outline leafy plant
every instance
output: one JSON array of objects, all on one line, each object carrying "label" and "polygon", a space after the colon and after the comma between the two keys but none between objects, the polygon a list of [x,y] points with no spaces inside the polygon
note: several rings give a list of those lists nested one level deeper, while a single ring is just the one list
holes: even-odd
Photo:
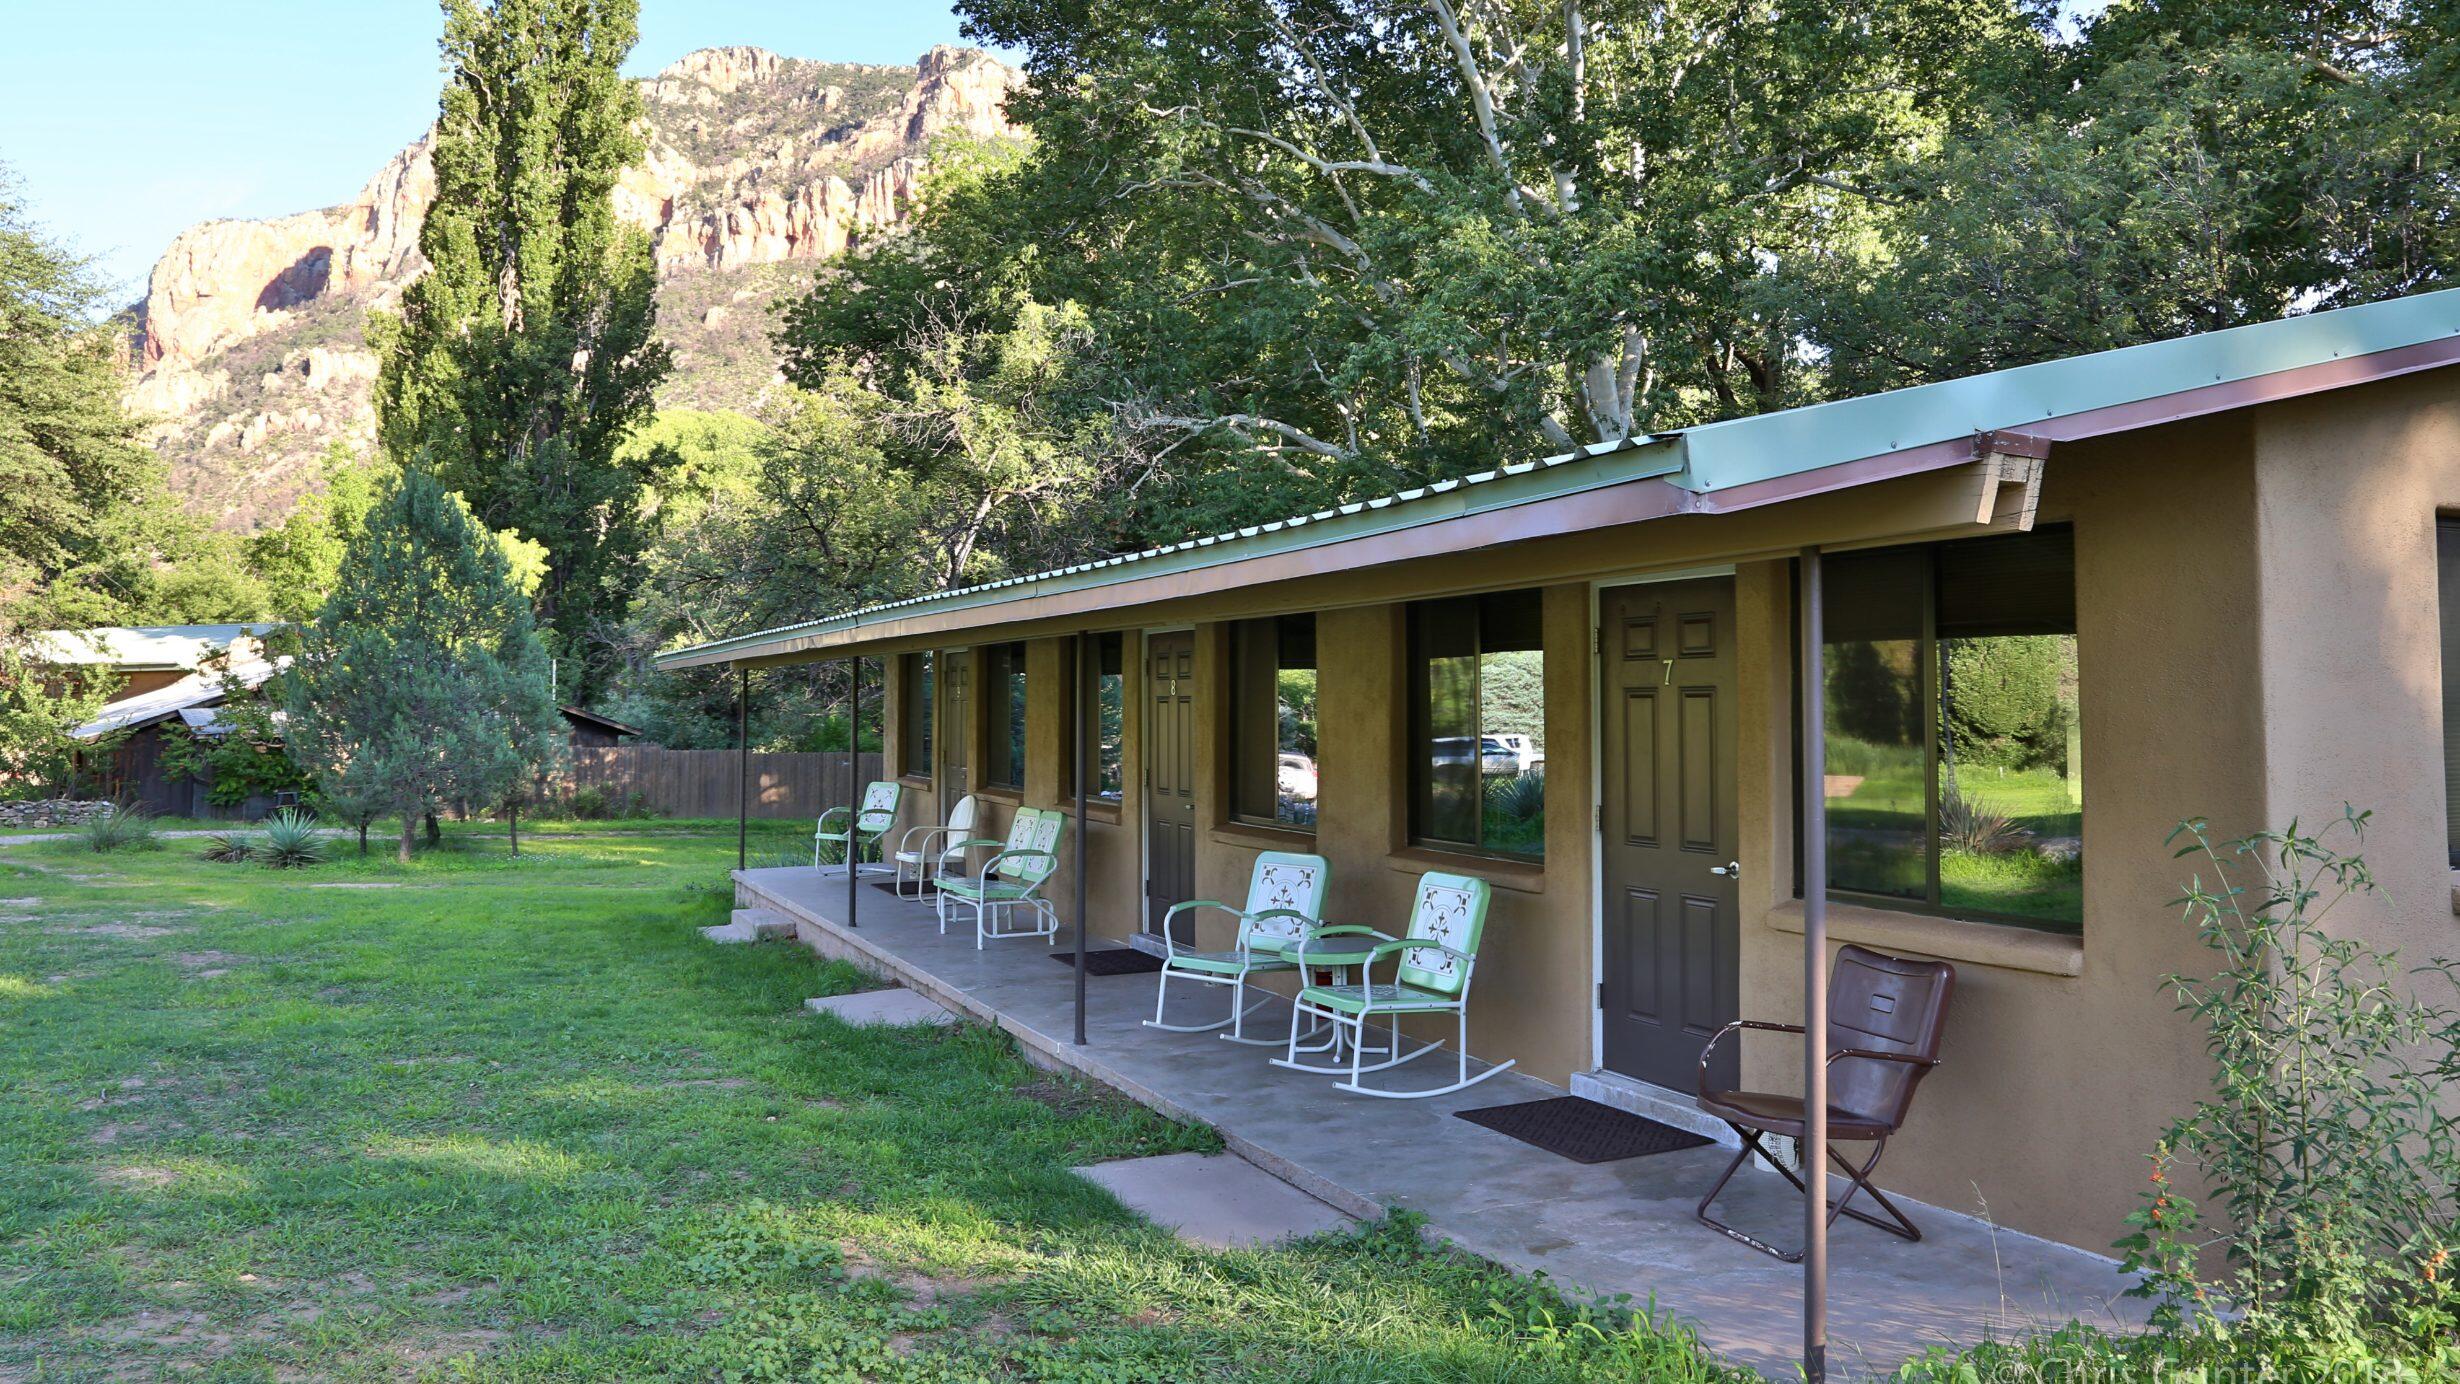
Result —
[{"label": "leafy plant", "polygon": [[[2170,838],[2200,865],[2180,904],[2215,963],[2210,977],[2169,976],[2181,1010],[2196,1020],[2212,1062],[2212,1094],[2170,1127],[2153,1156],[2152,1182],[2120,1248],[2158,1307],[2155,1322],[2217,1359],[2303,1361],[2321,1374],[2375,1377],[2390,1360],[2460,1365],[2453,1332],[2460,1305],[2447,1271],[2457,1239],[2451,1211],[2460,1187],[2460,1133],[2437,1105],[2447,1083],[2460,1073],[2460,1013],[2420,996],[2416,980],[2440,990],[2455,978],[2448,960],[2404,976],[2393,955],[2325,929],[2324,921],[2341,903],[2377,890],[2359,848],[2370,814],[2347,809],[2320,833],[2304,834],[2298,824],[2215,845],[2203,820],[2187,821]],[[2222,1213],[2209,1222],[2182,1187],[2199,1182]],[[2215,1279],[2201,1271],[2216,1256],[2225,1267]]]},{"label": "leafy plant", "polygon": [[81,835],[82,842],[92,852],[105,853],[131,849],[149,849],[157,845],[153,813],[121,801],[85,823]]},{"label": "leafy plant", "polygon": [[2031,845],[2032,834],[2012,817],[1980,799],[1956,791],[1943,796],[1940,805],[1940,836],[1943,849],[1982,855],[2012,854]]},{"label": "leafy plant", "polygon": [[232,830],[209,835],[199,856],[206,861],[217,863],[243,863],[251,858],[256,846],[256,838],[253,833]]},{"label": "leafy plant", "polygon": [[292,809],[284,809],[269,816],[249,856],[258,863],[274,869],[297,869],[324,863],[327,858],[328,842],[311,814]]}]

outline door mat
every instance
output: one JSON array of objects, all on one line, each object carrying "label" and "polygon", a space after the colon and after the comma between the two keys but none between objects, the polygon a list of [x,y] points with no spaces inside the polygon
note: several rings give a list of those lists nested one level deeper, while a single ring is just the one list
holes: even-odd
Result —
[{"label": "door mat", "polygon": [[901,885],[894,880],[884,881],[872,881],[872,887],[905,899],[929,898],[939,892],[936,884],[928,881],[915,885],[911,884]]},{"label": "door mat", "polygon": [[[1159,972],[1162,968],[1162,960],[1147,953],[1129,948],[1105,948],[1088,950],[1085,955],[1085,968],[1088,976],[1105,976]],[[1072,968],[1075,963],[1075,953],[1071,950],[1058,950],[1047,953],[1051,959]]]},{"label": "door mat", "polygon": [[1455,1112],[1459,1117],[1579,1163],[1594,1164],[1699,1147],[1715,1142],[1708,1137],[1674,1127],[1583,1098],[1568,1096]]}]

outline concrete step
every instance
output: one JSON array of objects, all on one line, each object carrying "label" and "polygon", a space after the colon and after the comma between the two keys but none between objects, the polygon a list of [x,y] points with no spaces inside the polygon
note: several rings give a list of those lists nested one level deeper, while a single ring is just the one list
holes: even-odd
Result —
[{"label": "concrete step", "polygon": [[1179,1153],[1076,1167],[1073,1172],[1109,1190],[1124,1204],[1190,1242],[1217,1248],[1244,1248],[1329,1232],[1352,1223],[1343,1213],[1235,1154]]},{"label": "concrete step", "polygon": [[859,1026],[898,1026],[927,1023],[948,1024],[959,1021],[957,1015],[937,1002],[910,989],[895,987],[838,996],[806,999],[805,1006],[809,1012],[834,1015],[848,1024]]},{"label": "concrete step", "polygon": [[1679,1129],[1703,1135],[1726,1147],[1739,1147],[1739,1140],[1730,1126],[1701,1112],[1690,1096],[1658,1087],[1619,1073],[1599,1069],[1571,1075],[1569,1093]]},{"label": "concrete step", "polygon": [[794,934],[794,922],[783,914],[767,908],[752,907],[734,909],[730,923],[700,929],[701,934],[710,942],[722,944],[745,944],[778,937],[791,938]]}]

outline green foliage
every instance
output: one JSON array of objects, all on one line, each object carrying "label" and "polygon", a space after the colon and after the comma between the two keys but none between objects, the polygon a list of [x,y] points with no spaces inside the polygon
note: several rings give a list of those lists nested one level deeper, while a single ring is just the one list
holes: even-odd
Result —
[{"label": "green foliage", "polygon": [[258,838],[253,832],[233,829],[208,835],[199,853],[200,858],[211,863],[245,863],[253,857],[258,845]]},{"label": "green foliage", "polygon": [[[2211,974],[2167,978],[2182,1010],[2205,1036],[2213,1093],[2169,1128],[2153,1158],[2153,1182],[2120,1247],[2158,1305],[2157,1324],[2180,1337],[2190,1358],[2220,1366],[2278,1361],[2300,1378],[2375,1376],[2404,1365],[2445,1377],[2460,1361],[2454,1330],[2460,1311],[2448,1269],[2457,1238],[2450,1214],[2460,1188],[2460,1134],[2439,1105],[2460,1066],[2460,1012],[2420,991],[2447,992],[2456,970],[2449,960],[2405,976],[2391,955],[2325,926],[2335,908],[2376,892],[2361,854],[2369,813],[2346,811],[2318,834],[2290,826],[2216,845],[2201,820],[2183,824],[2171,838],[2198,867],[2181,905],[2211,959]],[[2187,1192],[2200,1185],[2220,1213],[2208,1219]],[[2225,1267],[2216,1279],[2203,1272],[2215,1252]]]},{"label": "green foliage", "polygon": [[104,667],[80,665],[55,665],[36,661],[23,638],[0,637],[0,797],[41,799],[61,795],[71,783],[79,750],[99,755],[111,748],[107,743],[81,745],[69,732],[93,718],[104,704],[116,679]]},{"label": "green foliage", "polygon": [[313,815],[296,809],[282,809],[265,819],[259,836],[248,855],[254,862],[272,869],[299,869],[324,863],[328,857],[328,842]]},{"label": "green foliage", "polygon": [[208,782],[207,801],[218,807],[238,807],[254,797],[308,790],[313,782],[288,753],[282,730],[272,720],[273,706],[254,690],[236,691],[217,709],[221,727],[216,735],[199,735],[182,726],[166,724],[160,731],[160,767],[167,780]]},{"label": "green foliage", "polygon": [[83,848],[94,853],[108,853],[131,850],[150,850],[158,845],[153,817],[150,812],[123,802],[114,804],[111,810],[88,820],[81,829],[78,839]]},{"label": "green foliage", "polygon": [[2109,6],[2074,44],[2056,45],[1994,103],[1935,143],[1910,148],[1886,175],[1868,236],[1833,244],[1805,268],[1812,326],[1836,391],[1856,392],[1945,378],[2420,291],[2450,282],[2460,255],[2460,11],[2388,0],[2290,6],[2262,0],[2151,0]]},{"label": "green foliage", "polygon": [[1942,747],[1962,765],[2022,769],[2044,766],[2064,772],[2075,662],[2073,635],[2039,635],[1941,640]]},{"label": "green foliage", "polygon": [[628,432],[650,414],[652,392],[669,368],[666,348],[655,340],[655,267],[646,235],[617,218],[610,198],[619,175],[641,154],[641,97],[618,69],[636,39],[637,0],[446,0],[442,47],[451,76],[442,94],[434,148],[437,194],[420,230],[420,247],[431,268],[404,292],[400,318],[374,324],[382,363],[376,395],[380,438],[397,461],[432,471],[491,528],[509,529],[545,549],[537,616],[575,663],[576,697],[594,696],[602,670],[603,628],[622,616],[634,585],[633,567],[646,538],[642,497],[651,476],[642,461],[618,452]]},{"label": "green foliage", "polygon": [[292,754],[332,790],[386,801],[404,820],[400,854],[408,858],[414,821],[456,802],[485,803],[551,762],[561,731],[545,653],[503,554],[431,476],[408,470],[392,480],[346,550],[336,588],[304,638],[285,690]]},{"label": "green foliage", "polygon": [[1942,795],[1939,807],[1939,833],[1941,849],[1980,855],[2001,855],[2029,848],[2032,836],[2016,819],[1985,800],[1950,791]]}]

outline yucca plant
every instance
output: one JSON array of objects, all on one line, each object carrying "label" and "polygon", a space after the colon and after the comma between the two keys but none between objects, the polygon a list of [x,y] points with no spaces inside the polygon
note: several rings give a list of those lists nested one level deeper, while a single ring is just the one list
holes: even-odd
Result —
[{"label": "yucca plant", "polygon": [[256,842],[252,833],[234,830],[216,833],[207,837],[200,855],[205,861],[220,863],[242,863],[252,858]]},{"label": "yucca plant", "polygon": [[260,837],[251,851],[251,857],[258,863],[274,869],[303,868],[323,863],[327,858],[327,840],[317,827],[313,816],[295,809],[282,809],[265,820]]},{"label": "yucca plant", "polygon": [[88,849],[98,853],[151,847],[156,843],[152,813],[120,802],[101,815],[90,819],[83,826],[82,839]]},{"label": "yucca plant", "polygon": [[2029,847],[2033,834],[2010,816],[1985,802],[1950,789],[1940,801],[1940,836],[1943,847],[1978,855],[2008,854]]}]

